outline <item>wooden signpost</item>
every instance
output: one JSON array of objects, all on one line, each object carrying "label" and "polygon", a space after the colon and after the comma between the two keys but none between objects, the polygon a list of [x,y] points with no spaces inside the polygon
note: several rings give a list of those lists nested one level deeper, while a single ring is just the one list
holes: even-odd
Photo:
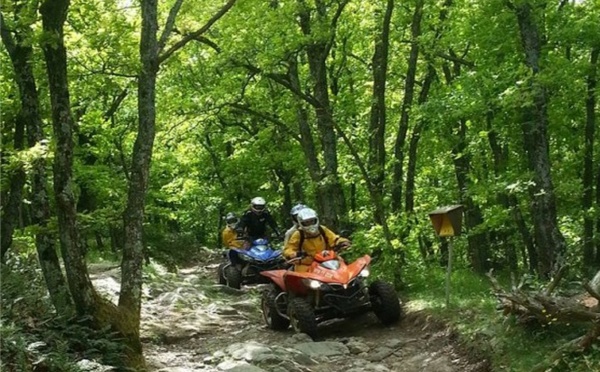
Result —
[{"label": "wooden signpost", "polygon": [[461,234],[463,211],[463,205],[451,205],[449,206],[441,207],[429,213],[429,216],[435,231],[439,237],[449,237],[448,250],[448,256],[446,280],[446,307],[449,307],[450,297],[450,282],[452,266],[452,255],[453,249],[452,238]]}]

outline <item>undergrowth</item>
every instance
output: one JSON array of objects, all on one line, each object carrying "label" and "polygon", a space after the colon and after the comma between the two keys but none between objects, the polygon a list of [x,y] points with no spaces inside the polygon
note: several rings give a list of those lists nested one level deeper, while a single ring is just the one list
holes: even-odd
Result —
[{"label": "undergrowth", "polygon": [[10,255],[7,263],[2,265],[1,276],[2,294],[0,308],[0,337],[1,371],[48,371],[73,372],[81,370],[76,363],[82,359],[93,360],[109,365],[118,365],[123,355],[123,345],[110,330],[98,330],[91,327],[88,319],[75,318],[67,319],[56,313],[50,302],[35,253],[24,252],[17,255]]},{"label": "undergrowth", "polygon": [[[412,310],[428,312],[448,323],[456,330],[462,343],[473,346],[492,359],[492,371],[530,372],[536,367],[543,366],[542,371],[551,372],[571,371],[575,372],[600,371],[600,348],[596,347],[584,354],[563,354],[552,364],[544,365],[558,348],[573,339],[585,334],[589,326],[554,324],[543,326],[526,326],[516,322],[512,316],[505,317],[496,309],[497,301],[487,277],[475,274],[470,269],[458,268],[453,271],[450,283],[450,306],[446,307],[446,269],[436,265],[404,268],[404,292],[410,299],[410,306]],[[511,281],[500,274],[498,279],[503,286]]]}]

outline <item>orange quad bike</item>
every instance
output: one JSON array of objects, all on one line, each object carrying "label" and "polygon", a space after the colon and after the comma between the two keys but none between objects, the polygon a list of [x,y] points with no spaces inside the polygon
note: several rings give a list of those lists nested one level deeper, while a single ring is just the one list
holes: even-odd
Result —
[{"label": "orange quad bike", "polygon": [[[337,318],[346,318],[372,311],[383,324],[388,325],[398,321],[402,312],[400,301],[395,290],[391,284],[377,280],[367,285],[371,256],[365,255],[349,265],[333,250],[325,250],[316,255],[307,272],[296,272],[291,270],[274,270],[260,272],[272,282],[270,288],[263,292],[261,304],[264,319],[268,327],[275,330],[285,330],[291,324],[295,331],[307,334],[312,337],[316,337],[318,324],[324,321]],[[303,258],[299,257],[287,262],[292,263]]]}]

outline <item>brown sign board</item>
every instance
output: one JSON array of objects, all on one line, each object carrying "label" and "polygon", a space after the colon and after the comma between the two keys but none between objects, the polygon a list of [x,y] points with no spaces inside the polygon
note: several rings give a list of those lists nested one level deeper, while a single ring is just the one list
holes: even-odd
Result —
[{"label": "brown sign board", "polygon": [[439,208],[429,213],[429,216],[436,233],[439,237],[457,236],[461,234],[463,211],[463,205],[451,205]]}]

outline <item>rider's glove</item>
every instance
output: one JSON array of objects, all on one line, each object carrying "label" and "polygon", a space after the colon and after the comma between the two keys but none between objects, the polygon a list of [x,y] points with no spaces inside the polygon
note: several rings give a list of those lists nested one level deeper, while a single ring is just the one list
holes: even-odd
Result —
[{"label": "rider's glove", "polygon": [[351,245],[352,245],[350,241],[344,241],[338,244],[340,250],[346,249],[351,247]]}]

